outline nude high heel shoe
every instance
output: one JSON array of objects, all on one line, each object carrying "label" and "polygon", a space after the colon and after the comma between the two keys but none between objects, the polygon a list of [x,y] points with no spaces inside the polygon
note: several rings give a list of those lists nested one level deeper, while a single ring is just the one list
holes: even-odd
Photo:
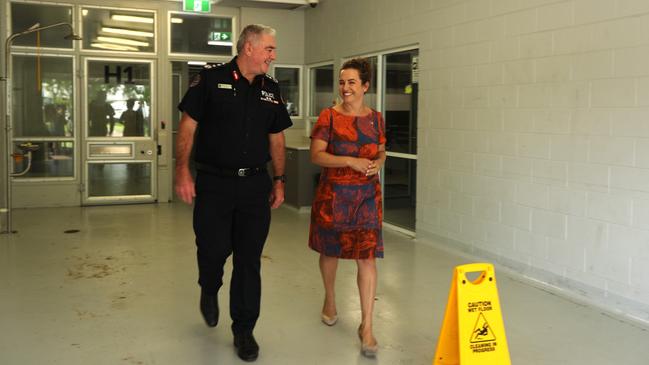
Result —
[{"label": "nude high heel shoe", "polygon": [[358,335],[361,342],[361,354],[366,357],[371,358],[372,358],[376,357],[378,350],[378,342],[374,345],[373,346],[363,343],[362,338],[362,324],[361,324],[358,329]]},{"label": "nude high heel shoe", "polygon": [[332,326],[336,324],[338,319],[337,315],[335,315],[331,317],[328,316],[323,313],[321,313],[321,320],[324,324],[328,326]]}]

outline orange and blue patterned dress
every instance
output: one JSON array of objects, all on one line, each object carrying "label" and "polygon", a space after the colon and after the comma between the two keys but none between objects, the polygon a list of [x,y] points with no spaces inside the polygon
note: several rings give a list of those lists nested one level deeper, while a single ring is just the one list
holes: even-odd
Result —
[{"label": "orange and blue patterned dress", "polygon": [[[309,239],[309,248],[327,256],[349,259],[383,258],[382,221],[382,193],[378,175],[367,176],[348,167],[339,168],[323,168],[312,206]],[[310,137],[328,141],[327,152],[339,156],[351,156],[375,160],[378,155],[378,146],[385,143],[385,123],[380,113],[373,110],[368,116],[347,116],[330,108],[322,111]]]}]

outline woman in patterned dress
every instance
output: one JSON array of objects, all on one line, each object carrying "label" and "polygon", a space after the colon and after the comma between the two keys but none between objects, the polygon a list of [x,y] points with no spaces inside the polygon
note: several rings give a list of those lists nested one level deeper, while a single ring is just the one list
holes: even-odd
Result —
[{"label": "woman in patterned dress", "polygon": [[348,61],[342,66],[339,77],[339,92],[342,102],[321,112],[311,137],[311,161],[323,168],[312,207],[309,241],[309,247],[320,253],[319,263],[325,290],[325,298],[321,316],[323,322],[331,327],[337,320],[334,288],[338,258],[356,260],[358,270],[357,279],[360,297],[362,317],[358,332],[361,343],[361,353],[366,356],[375,356],[378,346],[372,331],[372,314],[377,281],[377,275],[375,258],[383,258],[382,225],[382,199],[378,172],[385,162],[385,126],[381,114],[364,105],[364,95],[370,86],[371,70],[367,60],[361,58]]}]

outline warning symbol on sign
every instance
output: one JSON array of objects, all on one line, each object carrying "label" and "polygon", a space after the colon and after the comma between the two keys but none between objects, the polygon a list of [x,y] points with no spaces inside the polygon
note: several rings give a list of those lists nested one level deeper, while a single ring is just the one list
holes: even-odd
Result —
[{"label": "warning symbol on sign", "polygon": [[495,341],[496,338],[493,332],[485,318],[483,313],[481,312],[477,319],[472,333],[470,342],[475,343],[491,341]]}]

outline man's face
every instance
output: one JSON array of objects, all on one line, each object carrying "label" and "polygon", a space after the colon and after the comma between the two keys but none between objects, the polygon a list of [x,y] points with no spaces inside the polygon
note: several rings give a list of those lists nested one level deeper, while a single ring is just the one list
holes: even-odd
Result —
[{"label": "man's face", "polygon": [[267,73],[271,63],[276,59],[276,46],[275,37],[267,34],[261,34],[257,39],[257,40],[250,43],[248,48],[248,52],[250,59],[250,65],[255,74],[265,74]]}]

